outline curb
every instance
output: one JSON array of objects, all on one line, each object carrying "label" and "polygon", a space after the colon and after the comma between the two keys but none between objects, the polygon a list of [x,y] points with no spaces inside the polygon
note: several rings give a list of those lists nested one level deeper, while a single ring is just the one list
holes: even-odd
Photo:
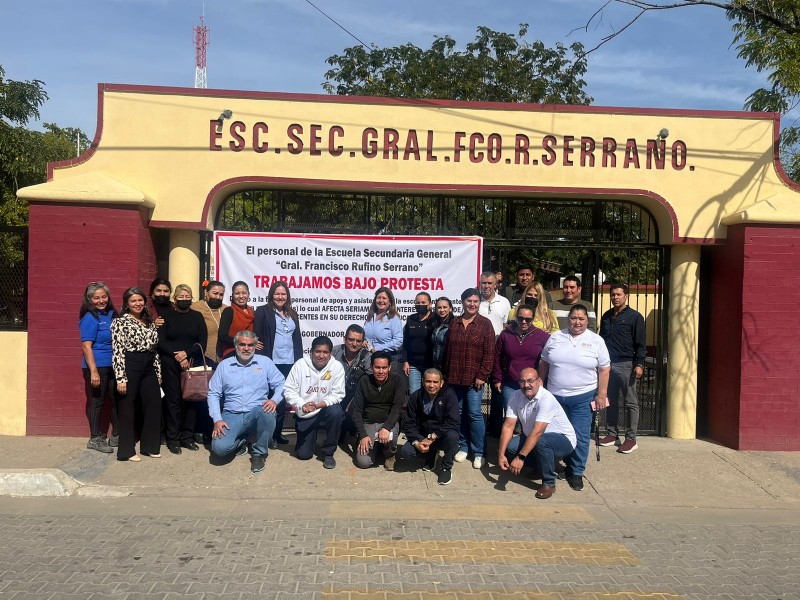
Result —
[{"label": "curb", "polygon": [[64,497],[76,494],[82,485],[59,469],[42,469],[20,470],[10,469],[0,471],[0,496],[25,497]]}]

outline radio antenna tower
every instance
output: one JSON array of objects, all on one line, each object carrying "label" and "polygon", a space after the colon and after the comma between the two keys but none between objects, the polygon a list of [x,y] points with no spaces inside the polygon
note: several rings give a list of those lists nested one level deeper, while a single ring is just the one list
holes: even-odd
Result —
[{"label": "radio antenna tower", "polygon": [[203,14],[200,18],[200,25],[193,28],[194,34],[194,41],[196,52],[196,58],[195,79],[194,88],[207,88],[206,59],[206,49],[209,44],[209,29],[205,26],[204,19],[204,7]]}]

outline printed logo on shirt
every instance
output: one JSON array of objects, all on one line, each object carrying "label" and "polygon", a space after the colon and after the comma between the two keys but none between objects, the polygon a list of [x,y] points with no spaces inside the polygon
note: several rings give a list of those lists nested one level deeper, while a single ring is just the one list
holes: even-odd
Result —
[{"label": "printed logo on shirt", "polygon": [[315,393],[319,393],[324,394],[328,392],[328,388],[327,387],[317,386],[308,386],[310,387],[306,390],[305,394]]},{"label": "printed logo on shirt", "polygon": [[331,376],[331,372],[327,372],[319,379],[324,380],[330,380],[332,375]]}]

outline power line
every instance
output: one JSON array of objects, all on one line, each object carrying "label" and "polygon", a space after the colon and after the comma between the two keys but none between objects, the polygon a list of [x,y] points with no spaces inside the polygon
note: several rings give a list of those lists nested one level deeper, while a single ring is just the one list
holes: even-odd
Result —
[{"label": "power line", "polygon": [[304,0],[309,4],[337,26],[349,35],[365,48],[369,51],[371,51],[371,47],[370,47],[342,25],[309,0]]}]

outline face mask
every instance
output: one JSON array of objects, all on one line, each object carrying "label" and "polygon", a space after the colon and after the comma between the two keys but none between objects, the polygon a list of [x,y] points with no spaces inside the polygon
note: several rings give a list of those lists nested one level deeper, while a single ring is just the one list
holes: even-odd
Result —
[{"label": "face mask", "polygon": [[178,309],[184,310],[189,309],[192,303],[192,300],[176,300],[175,304]]},{"label": "face mask", "polygon": [[221,299],[209,299],[207,302],[208,306],[213,309],[217,309],[221,307],[223,303]]},{"label": "face mask", "polygon": [[415,305],[415,308],[416,314],[420,315],[424,315],[428,313],[430,309],[426,306],[422,305]]},{"label": "face mask", "polygon": [[538,302],[539,304],[538,298],[536,299],[532,299],[528,300],[527,304],[528,304],[535,310],[538,306]]},{"label": "face mask", "polygon": [[166,307],[170,306],[170,302],[169,297],[165,296],[154,296],[153,299],[153,303],[157,306],[162,307]]}]

